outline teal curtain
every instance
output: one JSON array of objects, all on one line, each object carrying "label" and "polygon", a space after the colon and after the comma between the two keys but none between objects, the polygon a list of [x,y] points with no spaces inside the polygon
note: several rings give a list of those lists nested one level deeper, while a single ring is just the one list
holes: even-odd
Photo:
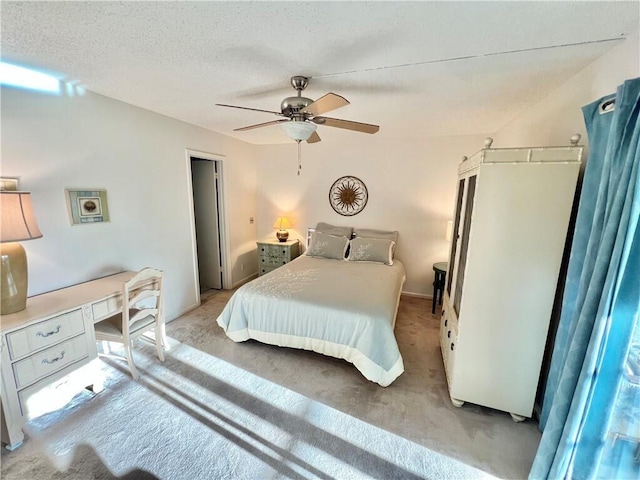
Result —
[{"label": "teal curtain", "polygon": [[530,474],[530,479],[638,478],[638,466],[633,457],[640,441],[640,422],[637,415],[627,415],[640,401],[640,395],[636,395],[634,370],[640,357],[635,355],[640,303],[640,231],[638,224],[640,212],[639,160],[640,156],[640,78],[624,82],[614,94],[582,107],[589,138],[589,156],[584,176],[559,322],[543,404],[540,425],[543,435]]}]

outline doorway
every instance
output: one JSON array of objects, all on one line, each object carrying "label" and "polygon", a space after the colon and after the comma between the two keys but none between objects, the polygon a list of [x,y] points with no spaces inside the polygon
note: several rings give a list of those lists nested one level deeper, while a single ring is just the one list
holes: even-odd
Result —
[{"label": "doorway", "polygon": [[214,290],[220,290],[224,287],[223,276],[223,255],[222,242],[223,222],[221,222],[221,166],[219,161],[193,156],[190,156],[196,248],[199,290],[201,296],[207,292]]}]

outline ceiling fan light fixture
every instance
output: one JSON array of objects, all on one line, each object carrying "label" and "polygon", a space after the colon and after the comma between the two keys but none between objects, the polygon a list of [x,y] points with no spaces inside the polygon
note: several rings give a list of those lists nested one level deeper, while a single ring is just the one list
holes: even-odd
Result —
[{"label": "ceiling fan light fixture", "polygon": [[317,127],[314,123],[303,121],[289,121],[291,122],[282,123],[281,125],[287,135],[292,139],[299,142],[308,140],[311,135],[315,132]]}]

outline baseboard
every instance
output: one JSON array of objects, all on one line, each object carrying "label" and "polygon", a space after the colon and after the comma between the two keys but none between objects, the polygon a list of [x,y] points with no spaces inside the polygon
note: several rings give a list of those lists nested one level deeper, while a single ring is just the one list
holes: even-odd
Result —
[{"label": "baseboard", "polygon": [[[201,303],[195,303],[178,312],[178,313],[167,318],[165,320],[167,323],[172,321],[189,312],[199,307]],[[252,280],[259,275],[255,273],[248,276],[233,284],[231,288],[232,289],[236,288]]]},{"label": "baseboard", "polygon": [[256,272],[236,282],[232,285],[231,289],[234,289],[258,277],[258,273]]},{"label": "baseboard", "polygon": [[199,302],[185,308],[178,313],[174,315],[169,318],[165,318],[165,322],[170,322],[191,311],[195,309],[200,306]]},{"label": "baseboard", "polygon": [[412,297],[416,297],[420,298],[431,299],[433,298],[433,296],[428,294],[423,294],[414,292],[402,291],[401,294],[404,295]]}]

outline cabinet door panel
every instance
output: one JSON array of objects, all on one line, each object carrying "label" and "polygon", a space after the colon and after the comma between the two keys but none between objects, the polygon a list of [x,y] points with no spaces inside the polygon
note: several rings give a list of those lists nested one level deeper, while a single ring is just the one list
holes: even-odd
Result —
[{"label": "cabinet door panel", "polygon": [[450,258],[448,266],[447,283],[447,292],[451,298],[451,288],[454,269],[456,260],[459,226],[461,215],[461,211],[463,200],[465,182],[465,178],[459,181],[457,197],[453,231],[453,235]]},{"label": "cabinet door panel", "polygon": [[460,313],[460,308],[461,296],[463,291],[464,277],[469,241],[469,237],[471,226],[476,185],[477,175],[469,177],[465,205],[464,225],[463,226],[462,237],[460,241],[460,251],[455,288],[454,305],[454,310],[458,316]]}]

